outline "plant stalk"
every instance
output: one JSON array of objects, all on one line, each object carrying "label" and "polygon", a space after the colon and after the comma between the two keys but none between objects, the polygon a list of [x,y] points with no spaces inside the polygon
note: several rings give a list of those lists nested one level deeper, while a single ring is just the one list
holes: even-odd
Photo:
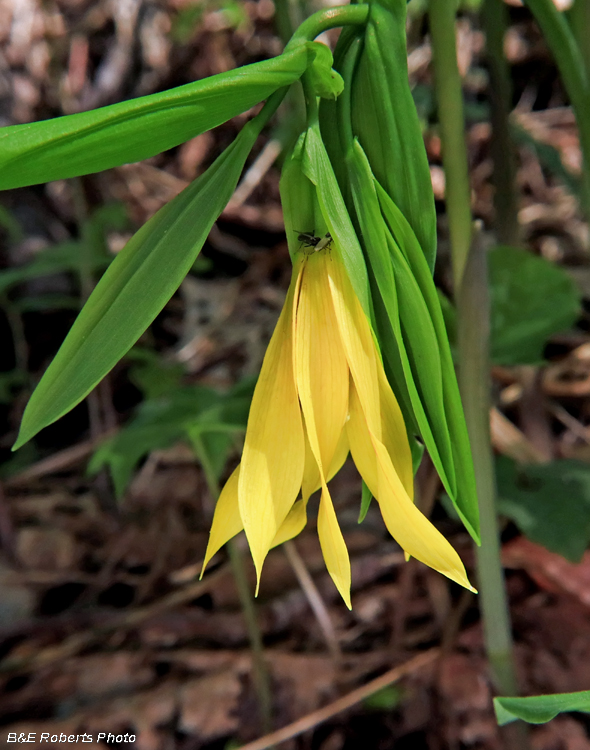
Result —
[{"label": "plant stalk", "polygon": [[590,3],[586,0],[575,0],[567,14],[570,26],[583,57],[588,81],[590,82],[590,45],[588,42],[590,31]]},{"label": "plant stalk", "polygon": [[518,245],[520,240],[518,217],[518,202],[516,190],[516,166],[515,149],[510,133],[509,122],[512,100],[512,85],[509,68],[503,50],[504,38],[507,27],[507,10],[503,0],[484,0],[481,10],[482,19],[486,37],[486,46],[489,75],[489,95],[492,128],[491,151],[493,166],[495,221],[495,227],[498,240],[502,243],[510,245]]},{"label": "plant stalk", "polygon": [[429,24],[433,58],[433,70],[445,176],[446,202],[452,257],[454,288],[459,291],[470,249],[472,235],[471,200],[468,167],[468,159],[464,127],[462,87],[457,62],[455,31],[455,4],[446,0],[429,0]]},{"label": "plant stalk", "polygon": [[[252,655],[252,668],[253,680],[259,706],[261,726],[264,733],[272,731],[272,696],[270,678],[264,654],[264,645],[248,580],[245,572],[243,554],[234,541],[230,540],[226,546],[247,629]],[[193,446],[203,469],[207,485],[211,496],[217,500],[220,494],[220,488],[218,480],[202,441],[201,437],[194,437]]]},{"label": "plant stalk", "polygon": [[353,25],[364,25],[368,19],[369,11],[369,4],[354,4],[345,6],[338,6],[318,11],[307,18],[297,29],[285,49],[313,40],[321,33],[331,28]]},{"label": "plant stalk", "polygon": [[[449,220],[451,247],[458,317],[459,382],[471,445],[478,491],[482,543],[477,552],[478,579],[486,649],[496,686],[503,695],[514,695],[517,689],[509,611],[501,562],[498,522],[495,501],[495,476],[489,429],[490,381],[489,358],[489,342],[490,316],[485,252],[476,232],[474,243],[472,224],[461,84],[457,63],[455,33],[455,12],[453,3],[431,0],[429,11],[435,85],[442,141],[443,162],[447,184],[446,204]],[[506,746],[520,750],[526,745],[526,738],[505,736]]]}]

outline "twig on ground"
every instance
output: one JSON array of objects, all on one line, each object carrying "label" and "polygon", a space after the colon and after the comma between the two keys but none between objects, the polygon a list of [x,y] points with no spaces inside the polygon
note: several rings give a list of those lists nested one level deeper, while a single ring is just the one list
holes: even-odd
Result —
[{"label": "twig on ground", "polygon": [[117,630],[133,628],[154,616],[200,596],[210,590],[213,585],[229,571],[230,567],[227,563],[205,578],[170,594],[148,605],[114,617],[108,622],[72,636],[59,643],[23,657],[8,658],[0,662],[0,674],[6,674],[17,673],[41,668],[76,654],[96,641],[104,639],[107,635]]},{"label": "twig on ground", "polygon": [[111,429],[92,439],[74,445],[45,458],[35,463],[4,481],[4,487],[9,488],[21,487],[34,480],[50,474],[68,469],[88,456],[101,443],[116,434],[117,429]]},{"label": "twig on ground", "polygon": [[433,648],[388,671],[388,672],[322,708],[310,713],[298,720],[276,731],[243,746],[238,750],[266,750],[274,745],[293,738],[313,728],[355,705],[376,692],[398,681],[404,677],[435,661],[441,651],[437,648]]},{"label": "twig on ground", "polygon": [[342,654],[335,630],[327,608],[306,566],[293,541],[286,541],[283,546],[286,555],[320,627],[330,654],[337,665],[341,660]]}]

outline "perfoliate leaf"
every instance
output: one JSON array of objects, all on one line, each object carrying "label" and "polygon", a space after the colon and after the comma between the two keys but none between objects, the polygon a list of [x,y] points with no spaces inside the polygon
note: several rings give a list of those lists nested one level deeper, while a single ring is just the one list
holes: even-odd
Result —
[{"label": "perfoliate leaf", "polygon": [[297,46],[274,58],[210,77],[181,87],[86,112],[29,124],[10,126],[0,129],[0,189],[12,188],[92,173],[123,164],[139,161],[171,148],[242,113],[266,98],[275,91],[296,81],[316,56],[316,46],[310,43]]},{"label": "perfoliate leaf", "polygon": [[518,248],[499,246],[490,251],[488,258],[489,268],[492,324],[491,333],[491,353],[493,362],[500,365],[537,364],[543,360],[543,348],[551,335],[571,327],[580,313],[581,295],[575,284],[564,270],[549,261]]},{"label": "perfoliate leaf", "polygon": [[571,711],[590,713],[590,691],[582,691],[578,692],[526,697],[494,697],[494,706],[497,720],[499,725],[505,725],[517,719],[521,719],[527,722],[536,724],[545,723],[561,713]]},{"label": "perfoliate leaf", "polygon": [[247,157],[264,122],[258,117],[246,124],[235,140],[218,158],[208,170],[153,216],[132,238],[106,271],[85,305],[59,351],[35,390],[25,410],[15,450],[39,431],[65,414],[85,397],[131,347],[168,301],[192,266],[212,226],[233,193]]}]

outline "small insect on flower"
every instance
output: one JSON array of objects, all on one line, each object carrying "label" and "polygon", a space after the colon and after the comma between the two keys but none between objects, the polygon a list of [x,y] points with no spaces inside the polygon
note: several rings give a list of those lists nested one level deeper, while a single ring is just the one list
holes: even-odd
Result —
[{"label": "small insect on flower", "polygon": [[298,232],[298,240],[303,243],[303,247],[313,248],[317,252],[329,247],[332,242],[332,236],[328,231],[323,238],[321,238],[311,233],[303,232]]}]

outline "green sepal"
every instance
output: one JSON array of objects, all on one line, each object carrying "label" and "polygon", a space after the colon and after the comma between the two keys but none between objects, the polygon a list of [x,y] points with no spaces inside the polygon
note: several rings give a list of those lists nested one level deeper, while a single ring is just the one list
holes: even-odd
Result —
[{"label": "green sepal", "polygon": [[[86,112],[29,124],[0,128],[0,189],[12,188],[92,173],[123,164],[139,161],[171,148],[232,118],[270,96],[273,92],[298,80],[310,64],[318,77],[324,71],[322,80],[329,76],[331,68],[317,44],[305,43],[269,60],[249,65],[166,91]],[[321,60],[313,65],[319,51]]]},{"label": "green sepal", "polygon": [[153,216],[131,239],[107,269],[89,298],[57,354],[42,378],[27,404],[14,450],[20,447],[42,429],[57,420],[80,402],[127,352],[166,304],[194,263],[213,224],[233,194],[247,157],[267,118],[262,111],[259,116],[245,125],[235,140],[218,158],[208,170]]},{"label": "green sepal", "polygon": [[406,35],[406,0],[390,0],[384,9],[378,2],[371,2],[369,22],[366,27],[363,50],[360,55],[353,80],[352,99],[352,127],[364,150],[376,178],[405,216],[417,237],[432,273],[436,254],[436,215],[428,162],[418,116],[408,82]]},{"label": "green sepal", "polygon": [[332,69],[333,59],[331,51],[326,45],[316,42],[309,42],[307,45],[315,51],[315,56],[312,63],[307,71],[308,79],[316,95],[322,98],[335,100],[342,92],[345,83],[339,73]]},{"label": "green sepal", "polygon": [[358,524],[361,524],[364,520],[366,516],[370,506],[373,496],[366,483],[362,479],[362,486],[361,505],[359,513]]},{"label": "green sepal", "polygon": [[[458,512],[474,540],[479,544],[479,516],[475,478],[470,444],[450,347],[438,293],[435,286],[427,263],[417,238],[405,217],[383,188],[375,180],[375,184],[383,214],[394,239],[392,250],[397,246],[404,256],[398,259],[399,268],[405,267],[404,260],[424,302],[436,339],[440,361],[446,429],[449,433],[452,453],[452,464],[456,478],[457,494],[452,494],[445,483],[445,488],[453,501]],[[407,325],[415,328],[418,334],[419,327],[400,304]],[[417,348],[417,357],[422,356]],[[431,422],[433,430],[437,427]]]}]

